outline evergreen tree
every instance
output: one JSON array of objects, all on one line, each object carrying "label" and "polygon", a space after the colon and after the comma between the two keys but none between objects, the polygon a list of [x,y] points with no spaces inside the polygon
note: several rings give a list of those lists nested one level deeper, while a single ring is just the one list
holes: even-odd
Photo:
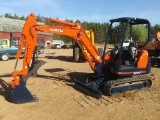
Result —
[{"label": "evergreen tree", "polygon": [[19,18],[15,13],[13,17],[15,19],[19,19]]},{"label": "evergreen tree", "polygon": [[131,39],[141,42],[142,41],[146,41],[147,39],[148,33],[147,35],[148,31],[146,27],[147,26],[141,25],[137,25],[139,26],[134,26],[133,29],[133,38]]},{"label": "evergreen tree", "polygon": [[[107,30],[108,32],[109,23],[105,23],[91,22],[86,22],[88,21],[81,22],[80,20],[76,20],[75,23],[79,23],[81,24],[83,29],[86,30],[92,29],[92,30],[94,33],[95,39],[95,43],[100,43],[100,44],[105,42],[106,38]],[[133,27],[133,33],[134,37],[133,39],[140,41],[145,40],[146,38],[147,29],[146,26],[145,26],[141,25],[143,26]],[[113,44],[114,43],[119,43],[120,41],[120,40],[121,33],[123,29],[120,29],[120,27],[124,26],[120,24],[119,26],[114,26],[115,28],[114,27],[115,32],[114,32],[110,35],[112,39],[110,39],[109,43]],[[54,39],[58,39],[63,40],[63,41],[68,43],[72,42],[72,38],[66,36],[60,35],[58,35],[54,34]],[[20,17],[16,14],[13,15],[13,16],[9,13],[5,13],[4,16],[5,18],[9,18],[16,19],[24,20],[27,19],[23,16],[20,16]],[[57,23],[53,23],[47,19],[46,19],[39,17],[37,18],[37,22],[42,22],[48,25],[58,25]],[[158,31],[160,31],[160,25],[156,24],[157,25],[151,26],[151,34],[156,33]],[[129,36],[130,38],[129,29],[126,34],[125,40],[126,39],[130,39]],[[69,22],[74,23],[73,20],[70,20],[66,18],[65,22],[66,21]],[[119,35],[116,39],[117,34],[119,34]],[[40,14],[37,15],[40,16]],[[1,17],[3,17],[2,14]]]}]

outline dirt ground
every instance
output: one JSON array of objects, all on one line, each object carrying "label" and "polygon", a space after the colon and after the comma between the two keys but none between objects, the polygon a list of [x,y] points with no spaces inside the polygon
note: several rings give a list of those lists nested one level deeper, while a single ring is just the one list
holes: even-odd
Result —
[{"label": "dirt ground", "polygon": [[[0,120],[62,120],[159,120],[160,118],[160,68],[153,67],[149,76],[151,76],[153,82],[151,88],[146,90],[132,91],[126,92],[118,96],[111,97],[109,96],[103,96],[103,99],[99,100],[96,99],[84,94],[78,90],[77,90],[73,81],[73,78],[84,79],[85,74],[93,72],[87,62],[81,63],[76,63],[72,62],[72,49],[53,49],[48,51],[56,52],[56,54],[48,59],[42,56],[39,59],[46,61],[46,62],[38,71],[37,77],[30,77],[27,82],[27,88],[40,99],[38,102],[27,103],[23,104],[16,104],[11,102],[9,89],[5,88],[4,83],[12,80],[11,74],[13,71],[15,63],[15,58],[8,61],[0,61]],[[21,71],[22,65],[22,59],[20,59],[17,69]]]}]

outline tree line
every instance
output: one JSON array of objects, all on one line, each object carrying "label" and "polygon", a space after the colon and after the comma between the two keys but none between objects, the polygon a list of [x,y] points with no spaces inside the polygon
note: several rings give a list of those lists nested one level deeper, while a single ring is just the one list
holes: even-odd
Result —
[{"label": "tree line", "polygon": [[[81,22],[80,20],[76,20],[74,23],[80,23],[85,31],[86,30],[92,29],[93,33],[94,31],[95,43],[104,43],[108,29],[109,25],[109,22],[104,23],[96,22],[89,22],[85,21]],[[6,15],[5,13],[3,17],[2,14],[0,17],[2,17],[14,19],[25,20],[26,18],[25,16],[21,16],[15,15],[17,14],[12,15],[8,13],[6,13]],[[72,40],[73,39],[66,36],[58,35],[54,35],[54,38],[52,39],[57,39],[62,40],[67,43],[71,42]],[[134,33],[137,34],[141,33],[140,35],[136,35],[141,38],[142,38],[146,37],[142,34],[146,31],[146,29],[143,25],[138,32],[135,29]],[[57,25],[53,23],[52,23],[46,19],[39,17],[37,17],[37,22],[42,22],[48,25]],[[152,25],[150,31],[151,29],[151,34],[153,34],[160,30],[160,25],[156,24],[154,25]],[[71,22],[73,23],[73,20],[66,19],[65,21]],[[38,16],[40,16],[39,13]]]}]

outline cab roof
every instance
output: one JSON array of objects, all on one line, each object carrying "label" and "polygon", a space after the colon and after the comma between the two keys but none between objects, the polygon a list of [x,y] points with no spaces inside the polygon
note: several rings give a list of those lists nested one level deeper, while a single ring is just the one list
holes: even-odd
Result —
[{"label": "cab roof", "polygon": [[133,25],[136,24],[150,24],[148,20],[146,19],[137,18],[127,17],[121,17],[123,18],[111,19],[110,22],[128,22],[129,20],[129,23]]}]

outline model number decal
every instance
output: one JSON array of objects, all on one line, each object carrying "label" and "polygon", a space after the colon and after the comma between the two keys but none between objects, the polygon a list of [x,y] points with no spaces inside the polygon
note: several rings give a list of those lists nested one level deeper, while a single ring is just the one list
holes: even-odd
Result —
[{"label": "model number decal", "polygon": [[134,72],[134,74],[140,74],[142,72]]}]

